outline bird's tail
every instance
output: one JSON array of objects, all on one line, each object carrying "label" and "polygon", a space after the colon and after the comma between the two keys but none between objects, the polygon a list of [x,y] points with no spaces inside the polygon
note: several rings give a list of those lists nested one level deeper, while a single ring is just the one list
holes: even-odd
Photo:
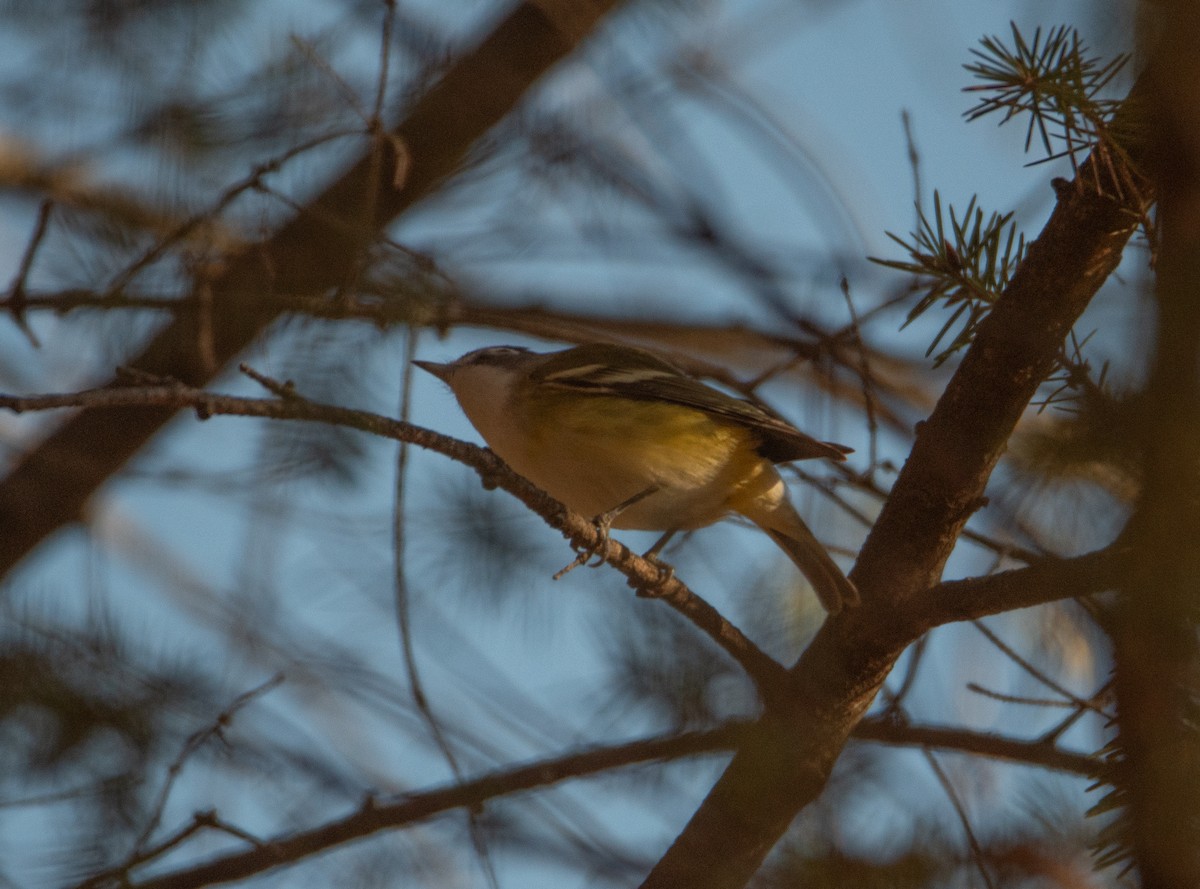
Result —
[{"label": "bird's tail", "polygon": [[825,609],[832,615],[840,612],[843,607],[855,607],[860,601],[858,590],[845,575],[788,502],[785,500],[767,516],[750,518],[758,523],[786,553],[808,580]]}]

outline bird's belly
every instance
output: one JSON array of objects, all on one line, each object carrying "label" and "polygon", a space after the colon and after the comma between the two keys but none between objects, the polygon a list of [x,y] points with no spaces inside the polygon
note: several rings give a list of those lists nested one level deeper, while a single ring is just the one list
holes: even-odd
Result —
[{"label": "bird's belly", "polygon": [[608,512],[653,487],[655,491],[622,510],[612,523],[614,528],[641,530],[691,529],[710,524],[730,511],[729,498],[769,464],[754,451],[749,432],[737,426],[717,423],[700,411],[677,411],[666,415],[658,405],[622,399],[599,412],[589,398],[576,407],[555,405],[553,422],[533,422],[525,428],[538,428],[538,435],[488,443],[511,467],[578,513],[589,517]]}]

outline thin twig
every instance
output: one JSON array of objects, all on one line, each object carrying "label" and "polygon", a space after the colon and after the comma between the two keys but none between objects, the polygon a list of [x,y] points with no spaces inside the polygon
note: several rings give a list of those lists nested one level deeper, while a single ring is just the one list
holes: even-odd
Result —
[{"label": "thin twig", "polygon": [[370,117],[356,92],[326,58],[322,56],[311,42],[293,33],[291,37],[291,43],[310,64],[318,71],[326,76],[334,85],[337,91],[354,112],[365,124],[369,123]]},{"label": "thin twig", "polygon": [[[1128,548],[1115,544],[1096,551],[1068,558],[1034,557],[1028,566],[975,577],[941,582],[921,594],[922,605],[928,612],[928,628],[956,621],[973,620],[998,613],[1060,601],[1079,598],[1114,588],[1128,560]],[[990,631],[980,629],[987,635]]]},{"label": "thin twig", "polygon": [[[967,528],[960,534],[962,538],[992,552],[1020,562],[1033,563],[1045,560],[1045,554],[993,539],[977,531]],[[797,464],[789,468],[797,477],[821,490],[843,510],[869,529],[873,523],[873,518],[868,513],[856,508],[848,501],[837,495],[831,483],[826,479],[807,473]],[[853,468],[843,464],[834,464],[830,467],[845,481],[861,492],[869,494],[881,501],[885,501],[891,493],[879,484],[872,476],[856,472]]]},{"label": "thin twig", "polygon": [[911,647],[903,678],[898,689],[894,692],[890,692],[887,710],[889,714],[899,711],[905,698],[914,685],[920,665],[927,650],[929,635],[924,635]]},{"label": "thin twig", "polygon": [[[1086,708],[1078,707],[1057,725],[1045,732],[1040,739],[1042,742],[1053,744],[1087,712]],[[1111,693],[1114,686],[1114,680],[1109,678],[1089,699],[1099,703],[1103,697]]]},{"label": "thin twig", "polygon": [[854,730],[852,736],[861,741],[868,741],[906,747],[918,746],[979,755],[1011,762],[1050,769],[1088,778],[1094,777],[1102,761],[1094,755],[1071,752],[1043,739],[1032,740],[1016,739],[984,732],[935,726],[915,725],[896,721],[889,715],[864,719]]},{"label": "thin twig", "polygon": [[7,306],[17,325],[35,348],[40,348],[40,342],[28,324],[25,312],[27,305],[26,283],[38,250],[44,239],[53,205],[52,199],[47,198],[41,202],[33,232],[20,261],[16,275],[8,293]]},{"label": "thin twig", "polygon": [[74,889],[96,889],[110,885],[128,886],[130,873],[136,868],[163,856],[203,830],[214,830],[234,837],[257,849],[263,849],[265,845],[261,840],[248,832],[220,819],[214,809],[194,813],[191,821],[154,846],[132,856],[122,864],[96,874],[77,885]]},{"label": "thin twig", "polygon": [[789,683],[786,669],[763,651],[721,613],[674,576],[665,577],[660,564],[640,557],[620,542],[600,534],[593,521],[567,510],[562,504],[514,472],[490,451],[409,423],[366,412],[310,401],[297,394],[294,388],[243,366],[243,372],[282,397],[275,399],[257,399],[220,395],[180,384],[144,387],[108,387],[71,393],[22,396],[0,394],[0,408],[17,412],[72,408],[91,409],[134,406],[172,408],[192,407],[201,420],[217,415],[242,416],[327,423],[357,429],[370,434],[405,441],[442,454],[474,469],[488,486],[504,488],[571,541],[576,549],[594,551],[595,555],[621,572],[639,595],[662,600],[686,616],[741,665],[756,684],[765,701],[773,701],[786,694]]},{"label": "thin twig", "polygon": [[[304,831],[257,842],[254,848],[214,858],[203,863],[135,883],[131,889],[189,889],[247,878],[384,830],[407,827],[441,813],[464,807],[477,807],[490,800],[634,765],[733,750],[745,742],[758,728],[751,722],[734,722],[709,730],[653,737],[610,746],[598,747],[483,775],[464,784],[442,787],[389,800],[369,799],[361,809],[344,818]],[[1059,751],[1051,746],[978,733],[919,726],[899,726],[880,720],[862,720],[853,735],[862,740],[959,750],[1066,770],[1082,775],[1092,774],[1097,762],[1091,757]]]},{"label": "thin twig", "polygon": [[[420,716],[447,765],[456,783],[461,786],[466,779],[449,740],[428,699],[417,663],[412,637],[411,602],[406,566],[406,525],[405,506],[410,448],[407,441],[399,441],[398,446],[393,511],[394,577],[395,604],[401,649],[410,691]],[[410,417],[413,369],[411,358],[415,357],[419,328],[408,327],[402,354],[403,362],[399,415],[402,422],[408,422]],[[497,876],[475,809],[467,810],[468,829],[477,860],[490,886],[499,889]]]},{"label": "thin twig", "polygon": [[141,271],[164,255],[173,246],[188,237],[202,225],[210,221],[225,210],[238,197],[249,190],[262,190],[264,177],[278,171],[288,161],[327,142],[355,134],[351,131],[336,131],[320,135],[294,146],[274,157],[255,166],[249,174],[226,188],[208,208],[183,220],[122,271],[107,287],[103,295],[105,299],[119,295]]},{"label": "thin twig", "polygon": [[[636,334],[666,344],[686,339],[731,344],[728,326],[643,320],[636,331],[628,324],[595,316],[546,310],[546,299],[538,292],[520,291],[521,303],[499,308],[486,304],[449,283],[428,255],[390,240],[380,242],[412,262],[419,274],[431,276],[443,298],[433,303],[342,293],[337,300],[275,291],[255,295],[264,312],[288,312],[319,319],[368,321],[376,325],[413,324],[440,329],[464,325],[496,328],[544,339],[580,342],[631,339]],[[194,296],[67,289],[26,294],[25,311],[49,311],[62,314],[81,309],[138,310],[194,314],[202,309],[201,301]],[[791,353],[768,372],[768,376],[796,365],[793,355],[809,361],[825,356],[857,376],[857,366],[829,344],[849,341],[849,327],[830,333],[818,331],[814,325],[801,324],[821,338],[819,342],[742,327],[736,333],[738,351],[772,353],[778,351]],[[671,356],[689,371],[711,377],[750,398],[752,387],[716,364],[681,359],[682,352]],[[877,417],[896,432],[909,432],[909,424],[883,401],[875,405]],[[888,378],[876,377],[873,385],[892,399],[911,402],[911,392],[889,384]],[[257,189],[287,204],[287,198],[264,185]],[[858,315],[863,326],[877,311],[873,308]],[[833,395],[846,398],[849,388],[830,388]],[[10,309],[10,300],[0,298],[0,310]],[[900,359],[889,357],[889,361],[900,365]],[[397,153],[404,147],[393,141]]]},{"label": "thin twig", "polygon": [[259,372],[245,362],[238,365],[239,371],[282,400],[298,400],[299,397],[296,392],[294,383],[290,380],[280,382]]},{"label": "thin twig", "polygon": [[213,720],[211,724],[189,736],[179,753],[168,768],[166,779],[152,808],[150,817],[135,842],[129,861],[133,862],[143,856],[145,844],[159,825],[171,791],[187,760],[212,737],[220,735],[228,727],[236,713],[256,698],[272,690],[285,680],[281,672],[248,691],[241,694]]},{"label": "thin twig", "polygon": [[140,783],[140,779],[123,775],[103,779],[84,785],[60,791],[10,799],[0,799],[0,810],[13,808],[40,807],[62,802],[73,801],[90,796],[106,794],[116,790],[126,790]]},{"label": "thin twig", "polygon": [[918,225],[922,214],[923,188],[921,178],[921,160],[914,133],[911,114],[908,109],[903,109],[900,114],[905,137],[906,150],[913,182],[914,204],[916,211],[916,221]]},{"label": "thin twig", "polygon": [[876,397],[874,379],[866,346],[862,337],[860,323],[857,311],[852,295],[848,279],[842,275],[841,282],[841,289],[850,317],[850,329],[854,349],[859,359],[859,376],[862,392],[863,403],[868,432],[868,465],[866,472],[873,474],[878,464],[878,437],[879,427],[876,415]]},{"label": "thin twig", "polygon": [[208,812],[197,812],[191,821],[152,847],[142,850],[136,850],[120,864],[95,874],[77,885],[74,889],[92,889],[114,883],[126,884],[129,873],[138,866],[154,859],[177,847],[207,826]]},{"label": "thin twig", "polygon": [[380,58],[374,103],[371,116],[373,121],[382,124],[382,116],[385,103],[390,63],[392,37],[396,15],[396,0],[383,0],[385,7],[385,12],[381,30],[380,47]]},{"label": "thin twig", "polygon": [[972,856],[987,889],[995,889],[995,885],[985,865],[985,853],[974,832],[964,805],[952,783],[932,751],[928,749],[923,749],[923,754],[938,780],[957,814],[972,852]]},{"label": "thin twig", "polygon": [[1069,708],[1076,709],[1080,706],[1072,702],[1058,699],[1035,698],[1008,694],[988,689],[974,682],[969,682],[966,686],[967,690],[996,701],[1028,706],[1054,708]]},{"label": "thin twig", "polygon": [[1090,710],[1102,716],[1106,721],[1113,719],[1112,715],[1105,712],[1103,708],[1092,702],[1079,697],[1054,680],[1011,648],[980,620],[975,620],[971,623],[996,647],[1032,677],[1076,706]]},{"label": "thin twig", "polygon": [[[412,642],[410,591],[405,567],[406,539],[405,502],[409,445],[407,441],[400,441],[397,456],[393,509],[394,594],[398,633],[410,692],[424,721],[456,779],[461,780],[459,766],[429,705],[420,675]],[[401,384],[400,415],[402,422],[408,422],[410,410],[412,377],[411,357],[416,334],[411,329],[406,338]]]}]

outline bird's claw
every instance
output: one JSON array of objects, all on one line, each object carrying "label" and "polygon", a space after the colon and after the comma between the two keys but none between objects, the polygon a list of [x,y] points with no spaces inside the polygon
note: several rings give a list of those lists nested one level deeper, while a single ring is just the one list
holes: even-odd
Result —
[{"label": "bird's claw", "polygon": [[[558,580],[574,569],[581,566],[598,567],[604,563],[605,552],[610,539],[609,531],[614,515],[610,513],[604,513],[592,519],[596,532],[596,542],[578,551],[576,558],[553,575],[553,580]],[[587,565],[594,556],[596,560],[593,564]]]},{"label": "bird's claw", "polygon": [[657,578],[650,584],[640,589],[640,594],[644,596],[651,596],[662,589],[675,578],[675,570],[673,566],[661,560],[656,553],[652,550],[644,554],[642,558],[654,565],[658,573]]}]

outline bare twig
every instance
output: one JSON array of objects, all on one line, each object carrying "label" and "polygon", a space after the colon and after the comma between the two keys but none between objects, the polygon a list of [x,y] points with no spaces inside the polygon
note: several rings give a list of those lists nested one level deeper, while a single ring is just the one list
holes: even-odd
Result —
[{"label": "bare twig", "polygon": [[920,596],[922,609],[930,618],[930,627],[959,620],[969,620],[1003,612],[1096,593],[1114,588],[1128,559],[1128,551],[1120,546],[1114,545],[1085,555],[1062,559],[1038,558],[1029,566],[980,577],[940,582]]},{"label": "bare twig", "polygon": [[213,815],[212,811],[195,813],[191,821],[152,847],[142,850],[135,849],[121,864],[93,875],[77,885],[76,889],[93,889],[104,886],[125,883],[130,872],[139,865],[153,860],[179,846],[209,825],[209,818]]},{"label": "bare twig", "polygon": [[17,325],[36,349],[41,345],[28,324],[26,316],[27,301],[26,282],[38,250],[46,233],[54,201],[45,198],[40,204],[33,232],[23,254],[15,277],[8,294],[7,307]]},{"label": "bare twig", "polygon": [[238,711],[254,700],[280,685],[284,680],[283,674],[277,674],[265,682],[237,696],[232,703],[215,718],[211,724],[189,736],[176,758],[168,768],[166,778],[145,826],[135,842],[133,850],[129,857],[129,863],[145,859],[145,845],[159,824],[171,791],[187,760],[211,738],[220,736]]},{"label": "bare twig", "polygon": [[862,337],[860,322],[848,279],[842,275],[840,286],[850,317],[849,331],[852,338],[854,350],[857,354],[859,363],[858,374],[862,391],[862,395],[865,417],[867,424],[869,444],[867,473],[874,473],[878,465],[878,435],[879,429],[876,411],[875,383],[866,346]]},{"label": "bare twig", "polygon": [[95,795],[101,795],[117,790],[125,790],[139,783],[139,779],[124,775],[102,779],[82,785],[62,790],[9,799],[0,798],[0,810],[29,807],[38,807],[60,802],[75,800]]},{"label": "bare twig", "polygon": [[[410,692],[421,718],[457,784],[462,786],[464,777],[459,761],[425,691],[417,661],[412,638],[412,619],[410,589],[406,567],[406,523],[405,506],[410,448],[408,442],[400,441],[397,453],[393,509],[394,591],[396,615],[402,655]],[[405,337],[399,413],[402,422],[408,422],[410,416],[413,368],[411,359],[415,354],[419,330],[410,326]],[[498,889],[498,881],[476,811],[468,808],[467,816],[470,838],[482,871],[490,886]]]},{"label": "bare twig", "polygon": [[[209,225],[237,198],[248,191],[263,190],[264,177],[279,171],[288,161],[334,140],[355,134],[353,131],[336,131],[329,133],[321,134],[290,148],[278,155],[256,165],[248,175],[228,186],[210,206],[181,221],[120,273],[107,287],[103,297],[110,298],[124,291],[140,272],[163,256],[173,247],[191,237],[203,227]],[[233,245],[225,245],[227,249]]]},{"label": "bare twig", "polygon": [[1059,699],[1039,698],[1007,694],[989,689],[970,681],[966,686],[967,690],[987,698],[1001,702],[1035,707],[1052,708],[1067,708],[1078,709],[1078,705],[1072,702]]},{"label": "bare twig", "polygon": [[[1052,727],[1041,736],[1040,741],[1053,744],[1087,712],[1089,712],[1089,708],[1076,706],[1073,711],[1056,725]],[[1099,704],[1112,692],[1115,680],[1109,679],[1088,699]]]},{"label": "bare twig", "polygon": [[396,16],[396,0],[383,0],[385,8],[380,37],[380,57],[374,102],[371,114],[371,119],[374,125],[382,129],[382,116],[384,111],[390,65],[393,32]]},{"label": "bare twig", "polygon": [[[463,783],[412,794],[388,802],[369,798],[358,812],[312,829],[252,843],[253,848],[209,860],[204,863],[132,884],[134,889],[189,889],[237,880],[297,862],[307,857],[383,830],[403,828],[444,812],[465,807],[477,807],[489,800],[642,763],[713,753],[737,748],[760,730],[754,723],[735,722],[710,730],[653,737],[611,746],[598,747],[489,774]],[[1052,746],[977,733],[929,727],[896,725],[885,720],[863,720],[854,733],[859,739],[882,743],[959,750],[1088,775],[1094,772],[1096,762],[1090,757],[1060,751]]]},{"label": "bare twig", "polygon": [[987,889],[994,889],[995,885],[985,863],[984,851],[976,836],[965,807],[955,787],[931,750],[923,749],[923,754],[956,812],[971,850],[972,857]]},{"label": "bare twig", "polygon": [[474,469],[488,486],[500,487],[519,499],[580,550],[590,551],[622,573],[639,595],[662,600],[691,620],[744,668],[767,702],[786,694],[786,670],[745,636],[742,631],[676,577],[665,577],[660,564],[640,557],[619,542],[601,534],[591,519],[579,516],[511,470],[490,451],[414,425],[367,412],[313,402],[298,395],[288,383],[280,383],[243,365],[241,370],[281,398],[275,399],[254,399],[220,395],[180,384],[143,387],[130,386],[87,390],[75,393],[29,396],[0,395],[0,407],[18,412],[71,408],[193,408],[202,420],[219,414],[330,423],[413,444],[443,454]]},{"label": "bare twig", "polygon": [[1074,706],[1093,711],[1109,722],[1113,716],[1096,704],[1074,694],[1023,657],[1008,645],[993,631],[977,619],[973,624],[985,637],[1011,660],[1032,677],[1053,691],[1061,695]]},{"label": "bare twig", "polygon": [[936,726],[912,725],[884,717],[863,719],[851,734],[855,739],[906,747],[917,746],[981,755],[1011,762],[1051,769],[1085,777],[1094,777],[1101,763],[1097,757],[1063,750],[1044,738],[1031,741],[1015,739],[993,734]]},{"label": "bare twig", "polygon": [[928,646],[929,635],[924,635],[912,646],[902,679],[898,688],[893,692],[889,692],[887,710],[889,714],[899,711],[906,697],[911,690],[916,680],[918,672]]},{"label": "bare twig", "polygon": [[194,813],[191,821],[157,844],[133,855],[125,863],[97,874],[76,885],[75,889],[98,889],[111,886],[128,886],[130,874],[135,868],[157,859],[181,845],[203,830],[213,830],[230,835],[260,849],[265,846],[260,840],[247,832],[220,819],[214,809]]},{"label": "bare twig", "polygon": [[901,113],[901,119],[904,132],[908,160],[913,181],[914,204],[918,221],[920,218],[922,209],[923,189],[921,178],[921,162],[920,153],[916,142],[911,113],[908,109],[903,109]]},{"label": "bare twig", "polygon": [[[291,294],[279,290],[255,296],[264,311],[284,312],[327,320],[364,320],[380,326],[407,324],[443,330],[451,326],[481,326],[556,341],[580,342],[617,341],[648,345],[668,353],[689,372],[710,377],[749,397],[756,383],[826,355],[858,377],[859,357],[844,355],[842,348],[827,349],[828,343],[849,338],[849,328],[828,335],[803,322],[798,322],[822,341],[744,327],[641,318],[637,322],[549,309],[541,294],[521,294],[521,300],[511,305],[489,305],[482,295],[463,293],[443,280],[429,256],[402,245],[387,242],[425,272],[437,277],[446,299],[432,302],[380,298],[341,293],[338,299]],[[80,288],[58,291],[27,293],[24,302],[25,311],[49,311],[62,314],[81,309],[161,311],[192,318],[204,305],[196,294],[186,296],[97,292]],[[898,433],[910,433],[909,424],[891,404],[912,408],[924,406],[913,389],[905,386],[912,362],[874,351],[872,360],[886,362],[886,373],[878,373],[872,380],[877,421]],[[841,383],[835,376],[806,374],[806,382],[823,388],[838,400],[855,402],[861,395],[861,382]],[[725,367],[691,357],[708,352],[724,352],[756,369],[765,366],[748,382],[741,381]],[[11,309],[10,300],[0,300],[0,310]],[[871,312],[859,314],[860,325],[865,323]],[[392,142],[396,153],[404,147]]]},{"label": "bare twig", "polygon": [[600,747],[491,774],[466,782],[386,801],[370,799],[354,814],[310,830],[286,835],[264,842],[261,846],[211,860],[200,865],[154,877],[133,885],[137,889],[189,889],[237,880],[301,860],[306,857],[386,829],[406,826],[426,819],[439,813],[465,807],[477,807],[489,800],[638,763],[681,757],[729,749],[751,728],[739,722],[716,730],[652,738],[610,747]]}]

